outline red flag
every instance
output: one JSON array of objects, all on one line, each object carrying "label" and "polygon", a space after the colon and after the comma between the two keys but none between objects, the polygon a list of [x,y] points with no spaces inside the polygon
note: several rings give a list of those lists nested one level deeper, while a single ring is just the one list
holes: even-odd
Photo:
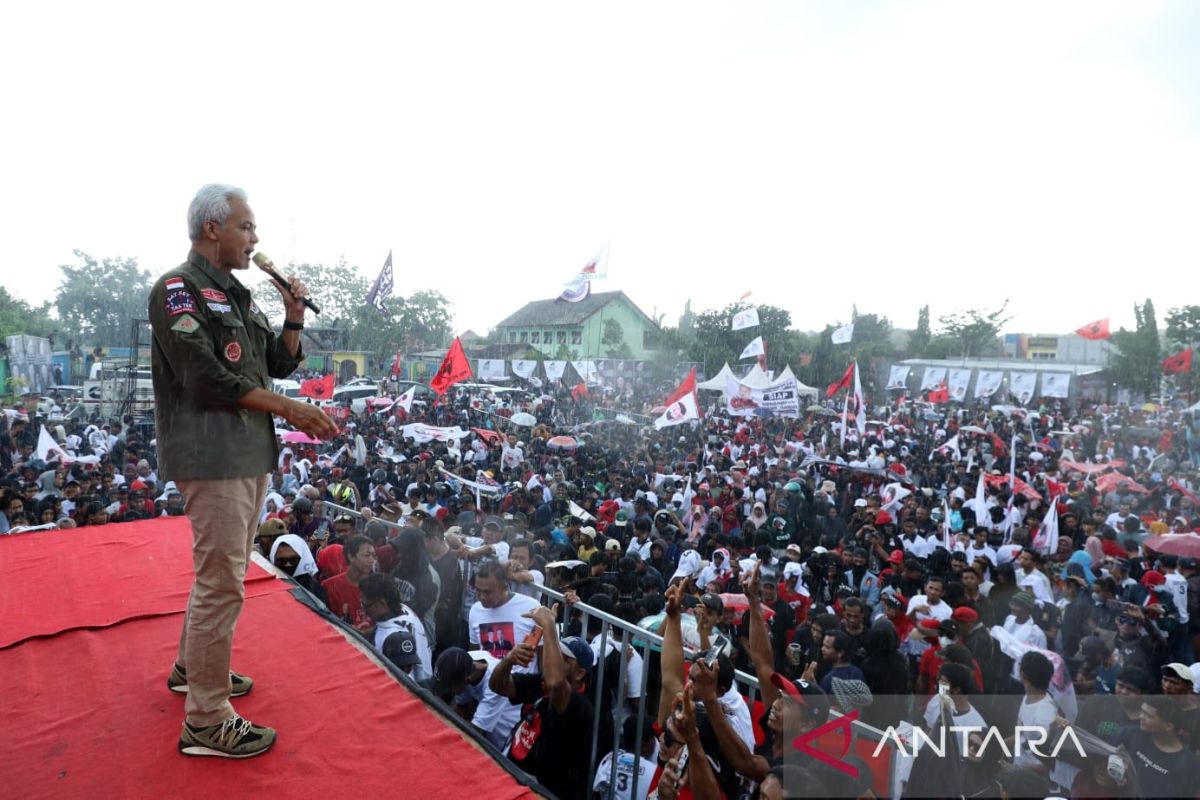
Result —
[{"label": "red flag", "polygon": [[1064,482],[1059,482],[1047,477],[1046,481],[1047,499],[1052,500],[1059,496],[1068,494],[1068,484]]},{"label": "red flag", "polygon": [[928,402],[936,404],[940,404],[949,402],[950,397],[947,383],[944,380],[939,387],[928,392]]},{"label": "red flag", "polygon": [[333,374],[329,374],[319,378],[306,380],[302,382],[299,391],[300,395],[320,400],[331,399],[333,395],[333,391],[335,383],[335,379]]},{"label": "red flag", "polygon": [[1178,374],[1190,372],[1192,359],[1192,351],[1190,348],[1168,357],[1161,362],[1162,371],[1166,374]]},{"label": "red flag", "polygon": [[589,393],[586,384],[582,381],[571,388],[571,394],[572,398],[577,401],[583,398],[589,397]]},{"label": "red flag", "polygon": [[829,385],[827,389],[827,397],[832,397],[843,389],[849,388],[853,380],[855,363],[852,361],[848,366],[845,372],[839,381]]},{"label": "red flag", "polygon": [[679,386],[666,400],[663,405],[668,408],[683,398],[687,394],[696,392],[696,374],[695,367],[692,367],[684,381]]},{"label": "red flag", "polygon": [[444,395],[450,386],[473,376],[458,336],[453,342],[437,372],[430,383],[430,388],[439,396]]},{"label": "red flag", "polygon": [[402,356],[402,352],[398,351],[397,352],[391,368],[391,374],[395,379],[400,375]]},{"label": "red flag", "polygon": [[1090,340],[1101,340],[1108,339],[1110,335],[1109,326],[1109,318],[1095,321],[1075,330],[1075,333],[1084,338]]}]

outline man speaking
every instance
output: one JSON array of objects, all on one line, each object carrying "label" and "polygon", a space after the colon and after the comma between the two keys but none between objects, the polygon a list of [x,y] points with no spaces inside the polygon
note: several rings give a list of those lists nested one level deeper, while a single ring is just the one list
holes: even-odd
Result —
[{"label": "man speaking", "polygon": [[251,691],[252,679],[230,671],[233,632],[244,601],[244,575],[271,471],[278,456],[272,413],[312,436],[326,439],[338,433],[335,424],[318,408],[268,391],[269,379],[288,377],[303,358],[300,343],[307,289],[293,277],[287,289],[279,287],[287,317],[279,337],[234,272],[248,269],[257,240],[255,220],[244,191],[231,186],[206,185],[197,192],[188,210],[189,260],[158,279],[149,296],[149,314],[152,331],[152,375],[156,401],[156,428],[161,479],[174,481],[186,500],[185,510],[193,531],[194,578],[175,665],[168,679],[168,689],[187,694],[185,720],[178,748],[184,754],[246,759],[264,752],[275,742],[275,731],[239,717],[228,700]]}]

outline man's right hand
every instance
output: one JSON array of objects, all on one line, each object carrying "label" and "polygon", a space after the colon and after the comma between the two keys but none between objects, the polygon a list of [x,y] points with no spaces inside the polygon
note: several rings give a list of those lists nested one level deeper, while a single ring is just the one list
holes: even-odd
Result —
[{"label": "man's right hand", "polygon": [[322,440],[331,439],[340,432],[335,422],[317,406],[288,399],[283,416],[287,421],[298,429],[309,435]]},{"label": "man's right hand", "polygon": [[682,597],[683,593],[682,584],[677,584],[667,589],[665,595],[666,601],[665,610],[668,617],[673,618],[679,618],[682,610]]}]

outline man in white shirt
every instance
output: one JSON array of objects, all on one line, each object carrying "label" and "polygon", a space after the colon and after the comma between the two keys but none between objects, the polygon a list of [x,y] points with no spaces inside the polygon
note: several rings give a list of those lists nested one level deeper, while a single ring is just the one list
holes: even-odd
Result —
[{"label": "man in white shirt", "polygon": [[1045,634],[1033,619],[1032,614],[1036,606],[1036,601],[1032,595],[1022,590],[1013,595],[1009,602],[1010,613],[1005,620],[1003,628],[1022,643],[1043,649],[1047,648],[1047,642]]},{"label": "man in white shirt", "polygon": [[[921,621],[932,618],[940,621],[949,620],[954,610],[941,599],[944,589],[942,576],[930,575],[926,581],[924,594],[915,595],[910,599],[907,610],[908,615],[915,625],[919,625]],[[923,641],[910,643],[916,655],[923,654],[929,645]]]},{"label": "man in white shirt", "polygon": [[[431,651],[424,626],[419,617],[402,602],[399,589],[394,578],[382,573],[373,573],[363,578],[359,585],[362,609],[376,624],[374,639],[375,648],[382,655],[387,655],[389,637],[403,631],[410,635],[415,649],[416,661],[410,674],[419,682],[433,677]],[[400,652],[405,656],[411,656],[410,646]]]},{"label": "man in white shirt", "polygon": [[1054,597],[1049,578],[1037,568],[1041,558],[1040,554],[1032,550],[1023,549],[1017,557],[1018,564],[1015,573],[1017,587],[1027,587],[1031,592],[1037,601],[1044,603],[1054,603]]},{"label": "man in white shirt", "polygon": [[[1054,670],[1052,662],[1040,653],[1029,651],[1022,657],[1017,666],[1018,675],[1026,691],[1018,711],[1016,735],[1020,739],[1012,749],[1014,754],[1014,767],[1039,766],[1041,762],[1036,754],[1032,752],[1030,745],[1046,739],[1039,732],[1048,731],[1059,713],[1058,707],[1047,692]],[[1026,732],[1022,731],[1023,726],[1032,730]]]},{"label": "man in white shirt", "polygon": [[932,552],[936,545],[931,545],[927,538],[918,534],[916,523],[914,519],[908,518],[902,524],[901,544],[906,553],[915,558],[922,559],[927,558]]},{"label": "man in white shirt", "polygon": [[[472,649],[484,649],[498,660],[502,659],[532,632],[535,626],[532,620],[521,615],[538,607],[539,603],[531,597],[512,593],[509,588],[509,577],[506,567],[498,562],[488,561],[478,566],[475,576],[475,590],[478,600],[471,606],[468,617],[469,637]],[[536,660],[527,667],[514,666],[514,672],[537,672]]]}]

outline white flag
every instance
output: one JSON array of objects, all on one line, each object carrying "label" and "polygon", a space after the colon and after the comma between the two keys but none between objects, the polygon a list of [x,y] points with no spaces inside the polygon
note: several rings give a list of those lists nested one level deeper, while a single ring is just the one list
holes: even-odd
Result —
[{"label": "white flag", "polygon": [[890,369],[888,383],[886,388],[889,390],[906,390],[907,386],[907,381],[911,368],[903,365],[893,365]]},{"label": "white flag", "polygon": [[598,279],[606,278],[610,243],[606,242],[591,260],[569,281],[567,285]]},{"label": "white flag", "polygon": [[991,517],[986,502],[986,489],[984,477],[984,470],[981,469],[975,497],[975,509],[976,525],[986,530],[991,529]]},{"label": "white flag", "polygon": [[844,344],[852,342],[854,328],[854,324],[850,323],[842,326],[836,329],[832,332],[832,344]]},{"label": "white flag", "polygon": [[529,379],[533,374],[537,366],[537,362],[533,360],[513,360],[511,364],[514,374],[523,379]]},{"label": "white flag", "polygon": [[403,409],[406,413],[406,414],[411,412],[411,408],[415,395],[416,385],[414,384],[396,400],[395,405]]},{"label": "white flag", "polygon": [[[936,448],[933,452],[949,451],[953,453],[955,462],[961,460],[961,452],[959,444],[959,435],[957,434],[940,446]],[[933,453],[930,453],[930,460],[932,460]]]},{"label": "white flag", "polygon": [[765,349],[762,337],[760,335],[750,342],[744,349],[739,357],[739,360],[760,356],[765,354]]},{"label": "white flag", "polygon": [[750,308],[739,312],[732,317],[732,330],[736,331],[760,325],[757,308]]},{"label": "white flag", "polygon": [[566,361],[562,360],[548,360],[543,362],[547,378],[549,381],[553,382],[561,380],[565,371]]},{"label": "white flag", "polygon": [[654,423],[656,430],[680,424],[692,420],[699,420],[699,415],[695,392],[687,392],[675,402],[668,406],[664,412]]},{"label": "white flag", "polygon": [[867,416],[864,397],[861,386],[859,369],[856,360],[854,363],[854,384],[853,391],[856,408],[856,425],[858,432],[860,442],[865,440]]},{"label": "white flag", "polygon": [[505,367],[505,363],[503,359],[478,359],[477,375],[481,381],[495,379],[502,379],[506,377]]},{"label": "white flag", "polygon": [[594,521],[595,517],[573,501],[569,501],[569,512],[571,516],[582,520],[585,522]]},{"label": "white flag", "polygon": [[58,461],[63,464],[77,463],[90,464],[98,464],[100,460],[99,456],[90,456],[78,457],[72,456],[59,446],[43,424],[40,429],[36,453],[37,458],[44,462]]},{"label": "white flag", "polygon": [[1059,527],[1057,507],[1057,501],[1051,497],[1048,509],[1034,543],[1035,550],[1047,556],[1051,555],[1057,550],[1059,534]]}]

